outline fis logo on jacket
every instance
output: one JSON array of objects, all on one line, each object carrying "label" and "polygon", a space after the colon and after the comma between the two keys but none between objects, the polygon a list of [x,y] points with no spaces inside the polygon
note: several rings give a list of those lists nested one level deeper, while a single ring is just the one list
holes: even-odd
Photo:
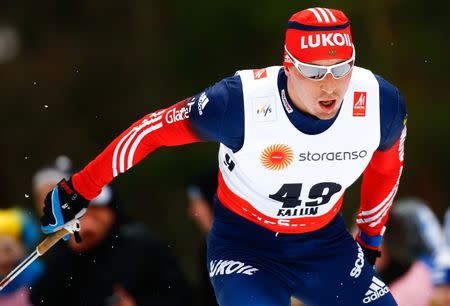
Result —
[{"label": "fis logo on jacket", "polygon": [[276,120],[276,116],[275,99],[272,95],[267,97],[262,97],[254,99],[253,104],[254,118],[256,122],[264,122]]},{"label": "fis logo on jacket", "polygon": [[265,117],[273,111],[271,105],[269,104],[265,104],[265,105],[258,109],[257,110],[257,114],[260,115],[264,116]]}]

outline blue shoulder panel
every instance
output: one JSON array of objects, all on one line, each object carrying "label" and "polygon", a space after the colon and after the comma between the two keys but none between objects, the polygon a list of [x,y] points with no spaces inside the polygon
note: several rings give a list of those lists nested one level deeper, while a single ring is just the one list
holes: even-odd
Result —
[{"label": "blue shoulder panel", "polygon": [[406,107],[403,98],[400,94],[398,89],[380,76],[376,75],[375,76],[379,84],[380,106],[381,139],[380,140],[379,150],[387,150],[394,145],[399,138],[404,127],[406,115]]},{"label": "blue shoulder panel", "polygon": [[203,92],[195,96],[195,102],[192,107],[190,115],[190,124],[194,130],[201,139],[221,142],[234,151],[238,151],[242,147],[244,138],[244,113],[242,83],[239,75],[226,78],[212,86],[208,88]]}]

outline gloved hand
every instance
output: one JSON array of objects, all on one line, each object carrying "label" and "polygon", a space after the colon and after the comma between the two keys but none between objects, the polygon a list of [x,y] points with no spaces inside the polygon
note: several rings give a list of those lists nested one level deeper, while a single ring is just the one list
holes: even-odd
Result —
[{"label": "gloved hand", "polygon": [[381,252],[378,250],[370,249],[361,245],[365,258],[366,258],[370,265],[375,266],[376,259],[381,256]]},{"label": "gloved hand", "polygon": [[[40,220],[41,222],[41,229],[46,234],[50,234],[57,231],[62,228],[69,222],[75,219],[79,219],[86,211],[89,201],[76,192],[72,185],[71,180],[67,181],[63,178],[52,191],[48,193],[44,201],[43,215]],[[67,240],[68,236],[64,238]]]}]

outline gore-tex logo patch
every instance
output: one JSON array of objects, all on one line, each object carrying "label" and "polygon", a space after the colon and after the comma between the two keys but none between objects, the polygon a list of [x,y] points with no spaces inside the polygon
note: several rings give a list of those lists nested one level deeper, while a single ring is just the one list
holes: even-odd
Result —
[{"label": "gore-tex logo patch", "polygon": [[268,77],[267,76],[267,70],[265,69],[255,69],[257,70],[253,70],[254,78],[256,80],[260,79]]},{"label": "gore-tex logo patch", "polygon": [[366,114],[367,93],[368,92],[354,92],[353,109],[353,116],[364,117]]}]

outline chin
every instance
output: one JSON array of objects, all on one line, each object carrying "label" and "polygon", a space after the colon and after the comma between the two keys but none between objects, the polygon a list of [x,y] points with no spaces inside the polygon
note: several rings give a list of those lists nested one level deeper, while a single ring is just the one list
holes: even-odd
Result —
[{"label": "chin", "polygon": [[314,115],[321,120],[327,120],[331,119],[336,116],[337,112],[335,112],[326,114],[321,113]]}]

